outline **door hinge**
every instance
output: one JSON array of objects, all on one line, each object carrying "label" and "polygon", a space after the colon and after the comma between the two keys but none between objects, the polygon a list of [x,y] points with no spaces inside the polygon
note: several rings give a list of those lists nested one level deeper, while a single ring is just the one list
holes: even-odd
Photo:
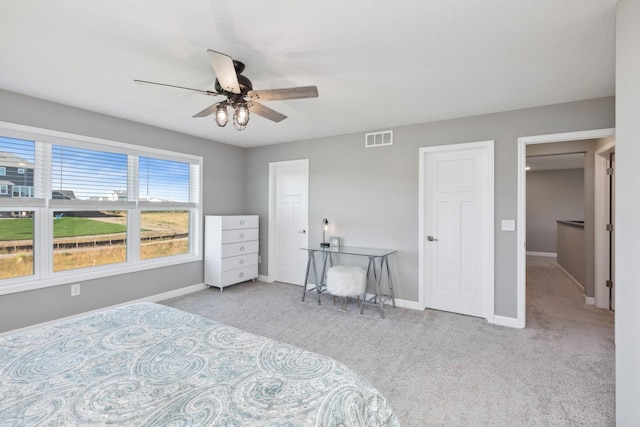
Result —
[{"label": "door hinge", "polygon": [[606,227],[606,231],[613,231],[613,224],[607,224]]},{"label": "door hinge", "polygon": [[608,288],[612,288],[613,286],[613,281],[611,280],[607,280],[606,283],[606,287]]},{"label": "door hinge", "polygon": [[606,173],[607,175],[611,176],[615,173],[614,172],[613,168],[607,168]]}]

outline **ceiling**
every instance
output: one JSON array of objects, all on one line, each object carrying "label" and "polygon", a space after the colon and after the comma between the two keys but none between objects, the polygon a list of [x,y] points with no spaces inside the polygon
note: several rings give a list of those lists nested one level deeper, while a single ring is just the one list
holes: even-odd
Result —
[{"label": "ceiling", "polygon": [[[390,128],[398,126],[614,95],[615,0],[407,0],[394,2],[373,0],[325,1],[297,0],[23,0],[0,2],[0,89],[11,91],[238,146],[247,147]],[[255,90],[317,85],[319,98],[263,103],[289,117],[277,124],[255,115],[242,133],[229,126],[218,128],[212,117],[195,119],[191,116],[221,99],[169,88],[135,85],[134,78],[213,91],[215,76],[206,53],[207,49],[219,51],[247,64],[244,74],[251,79]]]}]

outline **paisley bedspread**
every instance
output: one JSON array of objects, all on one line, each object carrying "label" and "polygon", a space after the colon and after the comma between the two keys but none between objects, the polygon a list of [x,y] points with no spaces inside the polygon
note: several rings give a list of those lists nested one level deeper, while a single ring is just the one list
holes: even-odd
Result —
[{"label": "paisley bedspread", "polygon": [[0,338],[0,426],[28,426],[115,425],[138,426],[191,425],[288,427],[299,426],[397,426],[398,422],[385,398],[362,377],[333,359],[267,338],[254,335],[187,312],[153,303],[139,303],[92,314]]}]

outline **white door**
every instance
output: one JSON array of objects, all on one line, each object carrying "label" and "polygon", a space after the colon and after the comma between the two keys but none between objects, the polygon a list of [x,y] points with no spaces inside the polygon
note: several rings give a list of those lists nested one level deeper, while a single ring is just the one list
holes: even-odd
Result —
[{"label": "white door", "polygon": [[274,271],[273,280],[300,285],[304,284],[307,252],[300,250],[308,245],[308,159],[300,161],[276,162],[270,164],[270,178],[272,186],[273,238],[273,246],[270,252],[270,258],[269,271]]},{"label": "white door", "polygon": [[493,141],[458,145],[423,148],[421,156],[421,221],[423,257],[421,264],[425,307],[492,319],[493,309]]}]

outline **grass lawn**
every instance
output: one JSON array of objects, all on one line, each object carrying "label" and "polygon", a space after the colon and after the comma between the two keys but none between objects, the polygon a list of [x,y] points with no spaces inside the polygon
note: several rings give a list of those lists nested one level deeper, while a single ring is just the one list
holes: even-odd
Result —
[{"label": "grass lawn", "polygon": [[31,240],[33,237],[33,219],[29,218],[16,219],[12,218],[10,219],[0,219],[0,241],[23,240]]},{"label": "grass lawn", "polygon": [[[121,224],[117,224],[85,218],[73,217],[65,217],[54,220],[54,238],[119,233],[126,232],[126,226]],[[23,240],[30,240],[33,236],[33,219],[29,218],[20,218],[18,219],[6,219],[0,220],[0,241]]]}]

